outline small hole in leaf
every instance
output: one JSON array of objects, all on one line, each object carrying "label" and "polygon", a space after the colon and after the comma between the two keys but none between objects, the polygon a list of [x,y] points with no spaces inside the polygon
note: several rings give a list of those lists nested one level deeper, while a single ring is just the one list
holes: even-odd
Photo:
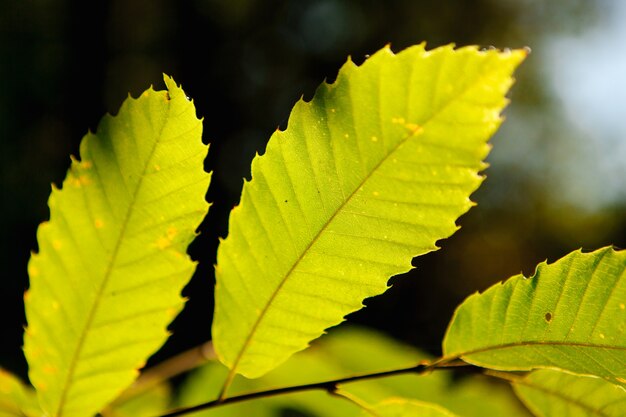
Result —
[{"label": "small hole in leaf", "polygon": [[548,311],[545,315],[545,319],[547,323],[551,322],[552,318],[552,314],[549,312]]}]

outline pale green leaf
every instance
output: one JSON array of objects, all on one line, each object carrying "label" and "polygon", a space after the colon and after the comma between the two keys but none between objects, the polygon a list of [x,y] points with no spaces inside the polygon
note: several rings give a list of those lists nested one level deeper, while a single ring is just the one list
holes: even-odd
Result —
[{"label": "pale green leaf", "polygon": [[[216,399],[224,380],[228,373],[228,369],[218,362],[210,362],[191,373],[179,388],[179,395],[176,402],[176,407],[187,407],[211,401]],[[241,417],[245,416],[264,417],[280,417],[280,411],[274,405],[274,400],[281,400],[277,396],[276,399],[268,398],[242,402],[193,413],[193,417]],[[253,392],[272,385],[261,385],[259,380],[250,380],[242,378],[237,380],[234,387],[236,392]]]},{"label": "pale green leaf", "polygon": [[593,377],[574,375],[552,370],[539,370],[531,373],[525,377],[511,380],[515,391],[525,404],[539,417],[585,417],[589,416],[608,417],[626,417],[626,390],[605,380]]},{"label": "pale green leaf", "polygon": [[[332,379],[377,371],[410,367],[423,360],[433,359],[426,354],[374,331],[350,326],[346,328],[342,326],[332,331],[313,345],[311,349],[294,356],[283,365],[259,379],[259,386],[285,386]],[[516,399],[509,386],[493,379],[479,375],[453,380],[450,371],[438,371],[425,375],[408,374],[341,385],[341,389],[374,404],[393,396],[436,403],[465,417],[503,416],[512,417],[530,416]],[[332,414],[329,409],[342,407],[344,403],[321,393],[302,393],[288,398],[316,415],[341,417],[356,415],[345,410]]]},{"label": "pale green leaf", "polygon": [[108,407],[103,415],[107,417],[152,417],[167,413],[171,405],[171,390],[168,384],[162,383],[151,388],[121,402],[116,402]]},{"label": "pale green leaf", "polygon": [[38,404],[35,391],[30,387],[25,384],[12,374],[0,368],[0,417],[33,417],[40,416],[42,412]]},{"label": "pale green leaf", "polygon": [[74,160],[61,189],[54,188],[49,200],[50,220],[38,228],[39,254],[33,254],[29,263],[30,289],[26,295],[27,328],[24,349],[30,368],[30,378],[48,415],[69,417],[94,415],[131,383],[149,356],[161,346],[169,335],[166,328],[185,303],[179,294],[196,267],[185,252],[208,208],[204,198],[211,176],[202,170],[207,148],[201,141],[202,123],[196,118],[194,105],[172,79],[165,77],[168,91],[147,90],[137,99],[127,98],[116,117],[105,115],[96,132],[85,135],[80,147],[80,160]]},{"label": "pale green leaf", "polygon": [[[375,331],[351,326],[332,329],[329,335],[315,342],[311,348],[295,355],[282,365],[260,378],[252,380],[241,378],[234,381],[231,395],[275,387],[291,386],[328,380],[376,371],[409,367],[422,360],[431,358],[416,349],[395,341]],[[495,379],[479,375],[453,380],[450,371],[439,371],[424,375],[408,374],[341,385],[341,391],[350,393],[371,403],[376,403],[392,397],[399,397],[436,403],[464,417],[504,416],[509,417],[529,417],[530,415],[515,397],[509,385]],[[306,415],[325,417],[357,417],[360,411],[355,405],[322,391],[296,393],[230,405],[198,413],[198,416],[236,417],[249,415],[260,416],[281,416],[285,409],[297,410]],[[215,399],[227,373],[227,369],[218,363],[209,363],[193,373],[180,389],[181,397],[178,406],[190,406]]]},{"label": "pale green leaf", "polygon": [[552,264],[543,263],[538,266],[535,275],[529,279],[519,275],[493,286],[482,294],[473,294],[456,310],[443,344],[446,357],[459,357],[475,365],[502,370],[528,370],[536,368],[550,368],[566,370],[579,374],[597,375],[615,383],[626,384],[626,251],[617,251],[609,247],[589,253],[573,252]]},{"label": "pale green leaf", "polygon": [[371,410],[362,412],[360,417],[447,417],[455,417],[456,415],[445,409],[437,405],[419,401],[397,398],[393,398],[384,401],[371,408]]},{"label": "pale green leaf", "polygon": [[478,174],[485,166],[483,160],[489,151],[487,141],[501,123],[500,112],[507,102],[504,96],[512,82],[511,73],[526,55],[525,51],[479,51],[475,46],[458,49],[448,46],[426,52],[422,44],[395,55],[386,47],[358,66],[348,61],[339,72],[336,83],[321,85],[311,102],[299,101],[291,113],[287,130],[273,133],[264,155],[253,159],[251,181],[244,184],[240,205],[231,212],[228,235],[218,249],[216,300],[213,336],[218,358],[236,373],[255,378],[267,372],[322,334],[325,329],[341,322],[346,314],[362,308],[362,300],[386,291],[388,277],[411,270],[411,258],[436,249],[435,242],[451,235],[457,228],[455,220],[472,206],[469,196],[482,182]]}]

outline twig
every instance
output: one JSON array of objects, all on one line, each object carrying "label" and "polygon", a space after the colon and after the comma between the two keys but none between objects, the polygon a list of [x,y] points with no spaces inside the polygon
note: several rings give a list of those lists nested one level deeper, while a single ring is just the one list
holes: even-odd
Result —
[{"label": "twig", "polygon": [[211,340],[186,351],[166,360],[142,373],[139,378],[116,399],[110,406],[118,405],[145,392],[150,389],[171,378],[198,367],[209,361],[214,360],[216,357]]},{"label": "twig", "polygon": [[448,361],[438,361],[434,363],[421,363],[415,366],[387,371],[353,376],[327,381],[292,386],[249,393],[215,400],[189,407],[180,408],[171,412],[158,416],[161,417],[175,417],[224,405],[242,402],[260,398],[264,398],[298,392],[317,390],[323,390],[332,394],[336,393],[338,385],[360,381],[413,373],[419,375],[428,373],[434,370],[462,366],[473,366],[464,362],[455,359]]}]

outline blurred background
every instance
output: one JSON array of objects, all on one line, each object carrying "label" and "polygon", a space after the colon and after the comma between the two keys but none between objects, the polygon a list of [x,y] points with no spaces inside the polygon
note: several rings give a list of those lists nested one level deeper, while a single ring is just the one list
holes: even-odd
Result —
[{"label": "blurred background", "polygon": [[376,327],[397,338],[435,353],[456,305],[471,293],[520,272],[531,275],[537,262],[555,260],[576,248],[592,249],[611,244],[626,248],[626,2],[618,0],[492,0],[455,1],[361,0],[113,0],[109,1],[49,0],[3,0],[0,9],[0,175],[1,193],[0,366],[26,377],[26,363],[21,351],[24,318],[22,296],[28,282],[26,267],[31,250],[36,250],[36,227],[48,217],[47,199],[51,183],[60,184],[83,135],[96,127],[104,112],[115,113],[129,92],[136,97],[151,84],[163,89],[162,73],[172,74],[194,100],[200,117],[204,117],[204,140],[212,144],[206,167],[215,172],[207,198],[214,203],[189,253],[200,262],[196,274],[184,292],[190,302],[172,326],[174,335],[152,361],[158,361],[209,339],[212,310],[213,266],[218,238],[225,235],[229,210],[235,205],[255,152],[262,153],[268,138],[277,126],[285,126],[291,107],[300,96],[310,99],[320,81],[333,78],[349,54],[357,63],[389,42],[395,51],[425,40],[430,48],[449,43],[516,48],[529,46],[533,52],[519,70],[504,125],[494,138],[487,180],[472,199],[479,204],[459,220],[462,229],[440,245],[442,250],[414,260],[415,271],[394,279],[388,294],[368,301],[365,309],[349,317],[350,321]]}]

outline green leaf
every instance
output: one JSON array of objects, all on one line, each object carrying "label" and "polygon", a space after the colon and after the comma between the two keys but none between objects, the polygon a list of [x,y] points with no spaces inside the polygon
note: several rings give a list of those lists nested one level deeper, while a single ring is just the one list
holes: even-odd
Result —
[{"label": "green leaf", "polygon": [[443,344],[444,354],[448,357],[460,357],[464,360],[480,366],[502,370],[528,370],[536,368],[554,368],[576,373],[600,376],[614,383],[626,384],[626,251],[617,251],[609,247],[591,253],[573,252],[553,264],[540,263],[534,276],[528,279],[520,274],[490,288],[482,294],[473,294],[456,310]]},{"label": "green leaf", "polygon": [[185,304],[179,293],[196,268],[185,252],[208,208],[204,197],[211,177],[202,170],[207,148],[201,141],[202,124],[195,116],[195,107],[171,78],[164,78],[168,91],[147,90],[137,99],[126,99],[116,117],[107,115],[102,119],[97,132],[85,135],[80,147],[80,160],[73,160],[61,190],[54,188],[49,200],[50,220],[38,228],[39,254],[33,254],[29,263],[30,289],[26,295],[26,311],[28,322],[24,350],[30,366],[30,379],[37,390],[43,409],[51,416],[86,416],[95,414],[132,382],[148,357],[162,345],[168,336],[166,327]]},{"label": "green leaf", "polygon": [[363,411],[361,415],[363,417],[417,417],[456,417],[456,415],[445,409],[437,405],[413,400],[409,400],[398,398],[393,398],[382,402],[371,408],[371,411]]},{"label": "green leaf", "polygon": [[523,51],[501,52],[447,46],[426,52],[423,44],[394,55],[388,47],[376,53],[359,67],[349,61],[341,69],[335,83],[321,85],[311,102],[299,101],[292,110],[286,131],[276,131],[269,141],[265,155],[253,159],[251,181],[244,184],[240,205],[232,210],[228,235],[218,249],[216,300],[213,336],[218,358],[235,373],[255,378],[269,371],[322,334],[325,329],[341,322],[346,314],[361,309],[363,299],[386,291],[388,277],[411,270],[411,258],[436,249],[435,242],[451,235],[457,228],[454,221],[472,206],[469,196],[483,180],[479,175],[489,148],[486,142],[501,123],[500,112],[507,102],[504,96],[512,82],[511,73],[527,54]]},{"label": "green leaf", "polygon": [[[214,400],[218,395],[221,386],[229,370],[218,362],[210,362],[191,373],[181,385],[179,389],[179,395],[176,402],[176,407],[188,407]],[[269,398],[250,401],[246,401],[212,409],[204,410],[193,413],[193,417],[238,417],[243,416],[266,417],[272,417],[281,415],[274,407],[275,399]],[[259,385],[260,380],[250,380],[242,378],[236,381],[236,392],[250,392],[262,389],[267,389],[268,385]]]},{"label": "green leaf", "polygon": [[[321,381],[384,370],[405,368],[432,357],[372,330],[350,326],[342,326],[332,331],[313,345],[311,349],[295,355],[283,365],[259,379],[259,386],[287,386],[316,381]],[[424,375],[407,374],[341,385],[341,389],[373,403],[379,402],[391,397],[400,397],[438,404],[465,417],[503,416],[512,417],[530,416],[519,404],[509,386],[493,379],[478,375],[453,380],[450,372],[439,371]],[[322,394],[315,396],[309,392],[288,397],[316,415],[344,417],[351,415],[344,411],[331,413],[329,409],[337,408],[344,403],[326,395],[328,399],[324,405]]]},{"label": "green leaf", "polygon": [[15,376],[8,372],[0,368],[0,417],[33,417],[42,415],[42,412],[38,404],[36,394],[32,388],[26,385]]},{"label": "green leaf", "polygon": [[167,412],[170,406],[171,400],[171,390],[168,384],[162,383],[151,388],[133,397],[121,402],[108,407],[103,415],[109,417],[151,417],[158,416]]},{"label": "green leaf", "polygon": [[[409,367],[422,360],[432,359],[423,353],[409,346],[397,342],[375,331],[351,326],[343,326],[332,330],[329,335],[315,342],[312,348],[293,356],[281,366],[258,379],[239,378],[234,381],[231,395],[266,389],[270,387],[284,387],[329,380],[376,371]],[[505,416],[510,417],[529,417],[530,413],[517,401],[509,384],[479,375],[453,380],[450,372],[439,371],[424,375],[407,374],[341,385],[341,390],[373,403],[377,403],[391,397],[399,397],[438,404],[465,417]],[[355,405],[322,391],[297,393],[230,405],[198,413],[198,416],[236,417],[249,415],[276,416],[285,415],[284,409],[296,410],[305,415],[325,417],[355,417],[361,412]],[[215,399],[227,373],[227,368],[217,363],[209,363],[193,373],[180,388],[181,399],[178,406],[190,406]]]},{"label": "green leaf", "polygon": [[626,413],[626,390],[600,378],[574,375],[552,370],[537,370],[522,378],[512,379],[513,387],[520,398],[537,417],[560,417],[564,416],[573,417],[599,416],[606,417],[623,417]]}]

